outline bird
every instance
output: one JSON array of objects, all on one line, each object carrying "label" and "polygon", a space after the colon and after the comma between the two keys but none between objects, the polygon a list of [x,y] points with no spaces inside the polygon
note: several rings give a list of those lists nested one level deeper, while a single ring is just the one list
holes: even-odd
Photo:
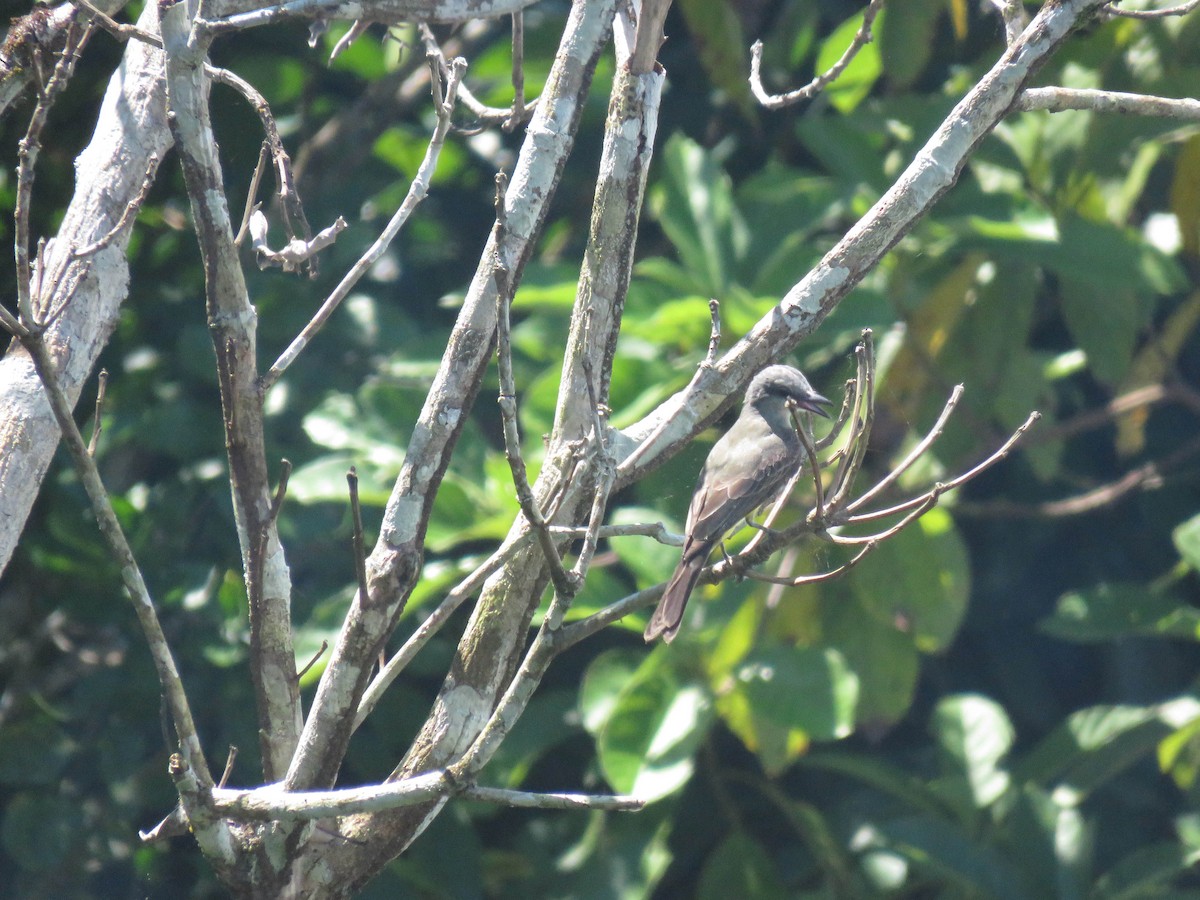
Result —
[{"label": "bird", "polygon": [[682,557],[646,627],[644,637],[648,644],[660,637],[669,644],[679,631],[685,607],[709,556],[727,532],[759,508],[774,500],[803,462],[804,450],[788,410],[789,405],[828,418],[830,414],[823,408],[831,402],[813,389],[801,371],[788,365],[770,365],[759,372],[748,385],[740,415],[727,432],[714,444],[701,470],[687,516]]}]

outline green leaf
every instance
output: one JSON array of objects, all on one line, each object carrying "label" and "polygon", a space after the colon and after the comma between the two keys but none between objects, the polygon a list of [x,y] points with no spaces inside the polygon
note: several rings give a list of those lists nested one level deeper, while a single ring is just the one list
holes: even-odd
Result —
[{"label": "green leaf", "polygon": [[848,582],[864,608],[883,622],[889,623],[911,636],[916,647],[923,652],[936,652],[946,647],[954,637],[965,613],[969,591],[969,571],[966,550],[946,510],[933,509],[914,524],[880,544],[876,550],[848,574]]},{"label": "green leaf", "polygon": [[1073,714],[1013,767],[1013,777],[1021,781],[1032,781],[1051,789],[1056,801],[1063,805],[1076,805],[1134,763],[1156,751],[1161,741],[1200,715],[1200,701],[1189,695],[1165,703],[1149,706],[1096,706]]},{"label": "green leaf", "polygon": [[[628,536],[613,541],[613,548],[620,560],[634,575],[638,585],[645,587],[669,579],[682,554],[680,548],[661,543],[652,537]],[[661,521],[662,515],[655,510],[647,507],[623,506],[614,512],[611,518],[612,525],[634,524]],[[679,523],[667,522],[667,528],[679,528]]]},{"label": "green leaf", "polygon": [[1169,595],[1143,585],[1114,583],[1066,594],[1059,599],[1054,614],[1038,623],[1041,630],[1056,637],[1082,643],[1107,642],[1134,634],[1164,637],[1180,637],[1200,641],[1200,610],[1177,602]]},{"label": "green leaf", "polygon": [[1014,744],[1015,732],[1003,708],[985,696],[967,694],[944,698],[938,703],[931,721],[934,737],[940,746],[947,770],[962,781],[966,787],[969,800],[975,809],[982,809],[990,805],[1006,791],[1010,783],[1009,774],[999,765]]},{"label": "green leaf", "polygon": [[[878,45],[872,41],[859,48],[857,54],[837,78],[826,88],[825,92],[833,106],[844,114],[853,111],[867,96],[883,71],[883,67]],[[819,75],[825,73],[836,64],[851,44],[863,21],[863,14],[859,13],[839,25],[823,44],[817,58],[816,70]],[[876,17],[874,28],[883,29],[889,14],[885,10]]]},{"label": "green leaf", "polygon": [[660,648],[647,657],[622,691],[600,733],[597,745],[600,763],[606,778],[615,790],[651,801],[667,796],[687,782],[693,771],[693,757],[712,720],[712,700],[702,684],[683,680],[664,661],[668,652]]},{"label": "green leaf", "polygon": [[701,874],[697,896],[702,900],[727,900],[731,898],[745,898],[751,900],[788,897],[788,893],[777,869],[764,847],[745,831],[738,830],[734,832],[707,857]]},{"label": "green leaf", "polygon": [[622,691],[630,682],[638,668],[645,660],[645,652],[622,649],[612,649],[602,653],[589,664],[580,687],[578,702],[583,726],[591,735],[598,735],[612,716],[617,706]]},{"label": "green leaf", "polygon": [[1197,515],[1176,527],[1172,533],[1172,538],[1176,548],[1185,561],[1195,570],[1200,570],[1200,515]]},{"label": "green leaf", "polygon": [[731,180],[712,154],[677,133],[669,138],[662,152],[664,170],[658,188],[651,190],[649,206],[679,254],[681,261],[706,297],[722,297],[727,293],[736,262],[744,252],[748,238],[744,223],[734,204]]},{"label": "green leaf", "polygon": [[892,797],[907,805],[914,811],[940,817],[949,815],[949,811],[943,799],[934,792],[920,779],[878,756],[870,756],[842,751],[826,751],[814,750],[800,759],[798,765],[807,768],[837,773],[843,775]]},{"label": "green leaf", "polygon": [[860,684],[855,723],[858,727],[881,728],[899,721],[908,710],[912,701],[920,669],[920,657],[910,634],[898,630],[893,623],[881,620],[864,608],[860,599],[840,585],[836,588],[831,585],[824,588],[820,608],[820,626],[823,644],[837,648]]},{"label": "green leaf", "polygon": [[718,708],[726,723],[759,758],[769,773],[777,774],[798,757],[810,740],[832,740],[848,735],[852,729],[858,692],[857,680],[837,650],[806,647],[773,646],[750,653],[739,665],[726,691],[719,697]]},{"label": "green leaf", "polygon": [[935,44],[935,33],[944,8],[937,3],[926,0],[890,0],[887,14],[877,28],[880,52],[889,83],[896,88],[908,87],[916,81],[931,58]]}]

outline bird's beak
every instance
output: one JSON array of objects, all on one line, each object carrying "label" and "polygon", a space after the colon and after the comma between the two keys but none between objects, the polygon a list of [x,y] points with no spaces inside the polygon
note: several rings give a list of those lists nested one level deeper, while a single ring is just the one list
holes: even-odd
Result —
[{"label": "bird's beak", "polygon": [[791,402],[798,408],[808,411],[826,418],[831,418],[830,413],[822,407],[832,405],[830,400],[819,394],[814,391],[804,397],[795,397],[791,398]]}]

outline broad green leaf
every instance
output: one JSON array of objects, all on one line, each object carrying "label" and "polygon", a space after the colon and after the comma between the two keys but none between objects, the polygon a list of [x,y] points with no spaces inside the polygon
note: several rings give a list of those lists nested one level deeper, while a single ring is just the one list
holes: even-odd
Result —
[{"label": "broad green leaf", "polygon": [[944,649],[954,637],[965,612],[969,590],[969,572],[966,550],[945,510],[933,509],[914,524],[880,544],[878,548],[848,574],[848,582],[865,609],[880,620],[910,635],[918,649],[927,653]]},{"label": "broad green leaf", "polygon": [[[668,579],[671,575],[681,556],[681,548],[661,543],[652,537],[644,536],[628,536],[613,540],[612,545],[618,557],[634,575],[639,586],[646,587]],[[649,507],[623,506],[615,510],[611,518],[611,525],[650,523],[663,520],[661,514]],[[665,527],[679,529],[679,523],[668,522]]]},{"label": "broad green leaf", "polygon": [[1115,776],[1139,760],[1156,752],[1160,742],[1179,728],[1200,716],[1200,700],[1186,696],[1164,703],[1150,706],[1098,706],[1076,712],[1024,757],[1012,770],[1015,779],[1033,781],[1052,790],[1055,800],[1063,805],[1077,805]]},{"label": "broad green leaf", "polygon": [[686,783],[693,771],[693,757],[712,719],[712,699],[703,685],[682,680],[665,662],[666,654],[661,648],[647,657],[619,696],[599,735],[597,748],[602,771],[615,790],[651,801],[667,796]]},{"label": "broad green leaf", "polygon": [[1003,846],[1009,858],[1020,860],[1022,874],[1035,896],[1054,897],[1058,900],[1084,900],[1093,877],[1093,859],[1096,824],[1075,807],[1059,805],[1049,793],[1035,785],[1027,784],[1012,796],[1013,802],[997,804],[994,814],[1003,815],[997,844]]},{"label": "broad green leaf", "polygon": [[644,652],[631,650],[613,649],[602,653],[593,660],[586,670],[579,692],[579,706],[583,727],[594,736],[599,734],[612,715],[617,706],[621,692],[629,685],[637,669],[647,659]]},{"label": "broad green leaf", "polygon": [[1200,610],[1174,600],[1170,595],[1142,585],[1116,583],[1099,585],[1088,590],[1068,593],[1060,598],[1053,615],[1039,622],[1040,629],[1059,638],[1080,642],[1106,642],[1134,634],[1200,639]]},{"label": "broad green leaf", "polygon": [[920,658],[911,635],[896,628],[893,623],[881,620],[865,608],[860,599],[840,586],[827,585],[823,590],[820,611],[821,640],[824,645],[837,648],[860,684],[856,713],[856,726],[870,729],[888,726],[900,720],[910,708],[920,669]]},{"label": "broad green leaf", "polygon": [[1172,533],[1172,537],[1176,548],[1185,561],[1195,570],[1200,571],[1200,515],[1197,515],[1176,527]]},{"label": "broad green leaf", "polygon": [[1063,315],[1072,336],[1086,354],[1089,368],[1097,378],[1108,384],[1117,384],[1125,377],[1133,357],[1136,340],[1147,309],[1132,291],[1108,290],[1070,278],[1063,278],[1059,286]]},{"label": "broad green leaf", "polygon": [[950,811],[943,798],[936,793],[920,778],[900,768],[893,763],[881,757],[836,750],[814,750],[801,758],[797,764],[805,768],[832,772],[845,776],[894,798],[905,804],[915,812],[925,813],[934,817],[944,817],[950,815]]},{"label": "broad green leaf", "polygon": [[888,14],[878,28],[878,37],[883,66],[890,84],[898,88],[909,87],[920,75],[933,54],[935,30],[945,10],[936,3],[925,0],[894,0],[888,6]]},{"label": "broad green leaf", "polygon": [[708,297],[722,297],[727,292],[736,263],[744,252],[748,237],[741,215],[734,203],[731,180],[712,154],[691,141],[677,134],[667,140],[662,152],[664,169],[662,180],[657,188],[650,191],[649,207],[679,254],[680,260]]},{"label": "broad green leaf", "polygon": [[789,896],[784,884],[774,863],[764,847],[747,832],[739,830],[734,832],[707,857],[701,874],[697,897],[701,900],[727,900],[731,898],[744,898],[748,900],[767,900]]},{"label": "broad green leaf", "polygon": [[1159,745],[1157,756],[1160,770],[1169,773],[1179,788],[1186,791],[1192,788],[1200,774],[1200,716],[1166,736]]},{"label": "broad green leaf", "polygon": [[[864,44],[839,76],[824,90],[832,105],[844,114],[853,111],[867,96],[883,71],[878,43],[872,42]],[[816,70],[819,75],[832,69],[850,46],[863,21],[863,15],[859,13],[844,22],[824,41],[816,61]],[[888,12],[884,11],[877,16],[873,28],[881,30],[885,27]]]},{"label": "broad green leaf", "polygon": [[810,740],[832,740],[849,735],[853,724],[858,691],[857,680],[837,651],[819,648],[775,646],[752,652],[737,667],[725,690],[719,695],[717,708],[725,722],[760,759],[767,771],[777,775],[802,753]]},{"label": "broad green leaf", "polygon": [[1170,200],[1171,210],[1178,221],[1183,248],[1192,258],[1200,254],[1200,135],[1193,135],[1183,145],[1176,159],[1174,177],[1171,185]]},{"label": "broad green leaf", "polygon": [[946,770],[961,779],[967,788],[969,798],[975,809],[982,809],[990,805],[1006,791],[1010,783],[1009,775],[1000,765],[1012,746],[1016,734],[1002,707],[986,697],[968,694],[946,697],[937,704],[931,723],[934,738],[941,748]]}]

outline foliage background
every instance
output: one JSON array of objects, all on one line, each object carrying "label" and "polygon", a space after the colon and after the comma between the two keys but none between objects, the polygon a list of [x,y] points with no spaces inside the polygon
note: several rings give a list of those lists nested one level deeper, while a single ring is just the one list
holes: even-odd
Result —
[{"label": "foliage background", "polygon": [[[804,346],[796,361],[826,394],[837,396],[862,327],[873,328],[880,357],[879,416],[868,466],[878,477],[931,425],[953,384],[967,385],[962,406],[911,487],[978,462],[1036,407],[1044,419],[1013,457],[836,583],[788,592],[773,611],[756,583],[709,588],[672,647],[643,646],[638,621],[626,621],[560,660],[485,779],[539,789],[616,789],[661,799],[641,814],[539,813],[454,804],[368,894],[425,896],[1184,897],[1200,890],[1188,867],[1200,854],[1196,569],[1200,562],[1197,322],[1200,318],[1200,132],[1179,122],[1077,113],[1016,113],[978,150],[956,187]],[[687,382],[708,341],[707,297],[720,298],[727,343],[737,338],[866,210],[1003,46],[1000,20],[960,1],[892,0],[865,52],[829,92],[812,104],[773,114],[756,109],[745,82],[750,42],[764,38],[768,84],[792,87],[834,60],[856,26],[856,3],[678,1],[660,58],[670,74],[635,275],[613,376],[614,424],[627,424]],[[56,465],[0,591],[0,883],[27,897],[219,896],[191,841],[146,849],[136,838],[172,807],[152,668],[72,473]],[[259,779],[245,652],[245,614],[199,264],[177,167],[166,164],[133,236],[131,298],[102,363],[111,371],[101,466],[163,612],[210,754],[231,743],[242,748],[230,784]],[[294,609],[302,658],[332,636],[353,589],[344,470],[356,464],[375,522],[491,219],[491,177],[514,153],[516,137],[490,131],[449,142],[430,196],[399,241],[272,395],[269,453],[297,464],[281,525],[297,587]],[[280,117],[314,228],[344,213],[351,222],[311,283],[248,267],[263,356],[274,359],[397,204],[423,153],[431,118],[426,90],[399,88],[424,63],[405,45],[364,37],[331,66],[324,62],[340,28],[309,50],[302,27],[270,27],[218,44],[217,59],[257,85]],[[517,296],[514,340],[527,451],[535,460],[551,417],[612,69],[603,63],[543,242]],[[484,393],[435,506],[425,573],[397,635],[503,535],[516,510],[495,411]],[[1186,96],[1200,76],[1200,14],[1180,20],[1094,22],[1060,52],[1039,82]],[[53,116],[36,188],[36,230],[51,234],[72,189],[71,169],[120,48],[100,34]],[[341,784],[368,782],[390,771],[426,712],[451,655],[453,628],[431,644],[356,737]],[[574,610],[578,615],[668,576],[677,551],[630,537],[606,548]],[[677,531],[711,434],[613,502],[613,521],[661,520]],[[244,196],[261,139],[255,115],[231,94],[213,104],[231,198]],[[471,41],[469,82],[493,103],[509,102],[507,33],[503,26]],[[527,15],[530,90],[543,79],[567,4],[548,0]],[[0,123],[0,200],[11,211],[21,114]],[[1156,384],[1162,397],[1115,416],[1112,399]],[[798,566],[836,566],[836,553],[806,546]],[[1076,512],[1055,502],[1093,496]]]}]

